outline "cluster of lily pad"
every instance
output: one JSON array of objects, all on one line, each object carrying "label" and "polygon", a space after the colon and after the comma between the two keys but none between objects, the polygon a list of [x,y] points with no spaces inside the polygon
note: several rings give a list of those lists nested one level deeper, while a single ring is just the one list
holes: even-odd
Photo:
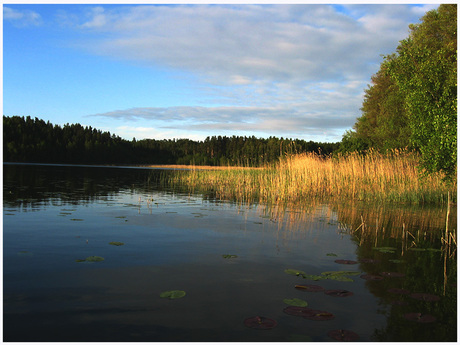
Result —
[{"label": "cluster of lily pad", "polygon": [[[283,312],[289,315],[300,317],[310,320],[317,321],[325,321],[334,319],[335,315],[330,312],[322,310],[309,308],[307,301],[299,298],[287,298],[282,301],[290,306],[283,308]],[[295,269],[286,269],[284,273],[316,281],[321,280],[354,281],[349,277],[361,274],[359,271],[326,271],[321,273],[321,275],[310,275],[303,271]],[[297,284],[295,288],[302,291],[311,292],[322,292],[328,296],[337,297],[343,297],[352,296],[353,292],[342,289],[337,289],[327,290],[321,286],[317,285],[301,285]],[[256,316],[244,319],[244,324],[248,327],[260,330],[266,330],[271,329],[277,326],[276,320],[261,316]],[[334,340],[343,341],[355,341],[360,338],[354,331],[340,329],[328,332],[328,336]],[[336,263],[345,264],[354,264],[358,262],[350,260],[335,260]],[[333,253],[328,253],[327,256],[338,256]]]}]

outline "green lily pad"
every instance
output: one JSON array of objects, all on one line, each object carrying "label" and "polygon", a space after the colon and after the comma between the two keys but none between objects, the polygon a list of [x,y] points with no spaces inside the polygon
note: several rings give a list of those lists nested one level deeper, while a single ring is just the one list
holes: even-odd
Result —
[{"label": "green lily pad", "polygon": [[354,276],[359,275],[362,273],[358,271],[325,271],[327,272],[323,272],[320,274],[327,276]]},{"label": "green lily pad", "polygon": [[326,256],[338,257],[337,256],[337,254],[333,253],[327,253]]},{"label": "green lily pad", "polygon": [[109,245],[120,246],[125,244],[122,242],[112,241],[114,242],[109,242]]},{"label": "green lily pad", "polygon": [[239,256],[235,255],[226,254],[221,256],[224,258],[227,259],[233,258],[237,258]]},{"label": "green lily pad", "polygon": [[181,290],[173,290],[169,291],[166,291],[161,293],[160,296],[161,298],[176,299],[184,297],[186,294],[186,292]]},{"label": "green lily pad", "polygon": [[398,249],[394,247],[374,247],[373,250],[377,250],[382,253],[396,253],[394,252]]},{"label": "green lily pad", "polygon": [[391,261],[389,262],[398,263],[403,263],[406,261],[399,259],[393,259],[388,261]]},{"label": "green lily pad", "polygon": [[307,302],[301,299],[297,298],[292,298],[294,299],[286,299],[282,300],[285,301],[283,302],[289,305],[301,307],[305,307],[309,304]]},{"label": "green lily pad", "polygon": [[316,281],[327,279],[329,279],[325,276],[317,275],[305,275],[307,274],[303,275],[303,278]]},{"label": "green lily pad", "polygon": [[350,278],[346,276],[334,275],[330,276],[327,276],[327,279],[339,281],[346,282],[353,282],[353,279]]},{"label": "green lily pad", "polygon": [[99,256],[90,256],[85,259],[85,261],[90,262],[97,262],[104,261],[104,258]]},{"label": "green lily pad", "polygon": [[419,252],[423,251],[426,251],[426,249],[422,248],[410,248],[407,250],[416,251],[421,251]]},{"label": "green lily pad", "polygon": [[301,276],[305,277],[306,275],[306,273],[302,271],[293,269],[286,269],[284,272],[288,274],[297,276]]}]

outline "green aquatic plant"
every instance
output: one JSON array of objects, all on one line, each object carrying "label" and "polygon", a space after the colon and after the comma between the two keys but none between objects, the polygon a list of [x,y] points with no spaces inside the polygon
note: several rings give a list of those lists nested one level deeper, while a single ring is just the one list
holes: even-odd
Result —
[{"label": "green aquatic plant", "polygon": [[85,259],[77,259],[76,262],[100,262],[106,260],[102,257],[98,256],[90,256]]},{"label": "green aquatic plant", "polygon": [[170,291],[166,291],[161,293],[160,296],[162,298],[172,299],[176,299],[184,297],[186,294],[186,292],[181,290],[172,290]]},{"label": "green aquatic plant", "polygon": [[382,253],[396,253],[394,252],[398,249],[394,247],[374,247],[373,250],[376,250]]},{"label": "green aquatic plant", "polygon": [[301,276],[305,278],[306,274],[304,271],[292,269],[286,269],[284,272],[288,274],[297,276]]},{"label": "green aquatic plant", "polygon": [[227,259],[233,258],[237,258],[238,257],[237,255],[225,254],[221,256],[224,258]]},{"label": "green aquatic plant", "polygon": [[122,242],[112,241],[114,242],[109,242],[109,245],[120,246],[125,244]]},{"label": "green aquatic plant", "polygon": [[337,257],[338,255],[334,253],[327,253],[326,256]]},{"label": "green aquatic plant", "polygon": [[282,301],[286,304],[294,306],[302,307],[306,307],[308,304],[307,302],[301,299],[297,298],[293,298],[291,299],[285,299]]}]

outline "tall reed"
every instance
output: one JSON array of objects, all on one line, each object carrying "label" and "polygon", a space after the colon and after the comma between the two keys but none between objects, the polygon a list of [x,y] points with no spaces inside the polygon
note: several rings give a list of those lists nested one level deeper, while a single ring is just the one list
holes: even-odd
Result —
[{"label": "tall reed", "polygon": [[354,200],[405,203],[446,203],[448,191],[456,197],[456,180],[450,183],[444,182],[442,174],[424,176],[419,170],[419,157],[417,153],[405,150],[394,150],[384,154],[374,151],[363,154],[355,153],[325,157],[312,153],[296,154],[281,158],[277,164],[265,166],[261,169],[242,168],[238,169],[181,171],[171,177],[170,183],[177,185],[185,185],[191,190],[214,193],[219,199],[248,200],[273,203],[292,203],[314,199],[331,200]]}]

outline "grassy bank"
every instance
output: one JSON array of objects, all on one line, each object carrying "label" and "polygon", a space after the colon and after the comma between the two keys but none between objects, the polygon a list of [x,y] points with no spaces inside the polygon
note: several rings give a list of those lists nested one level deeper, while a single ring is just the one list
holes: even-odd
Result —
[{"label": "grassy bank", "polygon": [[446,203],[448,191],[452,200],[456,200],[456,181],[449,183],[445,182],[440,174],[436,175],[422,176],[418,169],[419,156],[413,152],[395,150],[386,154],[371,152],[363,156],[357,153],[333,157],[322,157],[313,153],[294,155],[283,158],[277,164],[265,166],[261,169],[251,169],[247,168],[235,169],[178,171],[170,178],[169,183],[187,187],[190,191],[213,192],[218,198],[242,201],[256,201],[272,203],[292,203],[314,199],[329,200],[357,200],[373,202],[420,203]]}]

